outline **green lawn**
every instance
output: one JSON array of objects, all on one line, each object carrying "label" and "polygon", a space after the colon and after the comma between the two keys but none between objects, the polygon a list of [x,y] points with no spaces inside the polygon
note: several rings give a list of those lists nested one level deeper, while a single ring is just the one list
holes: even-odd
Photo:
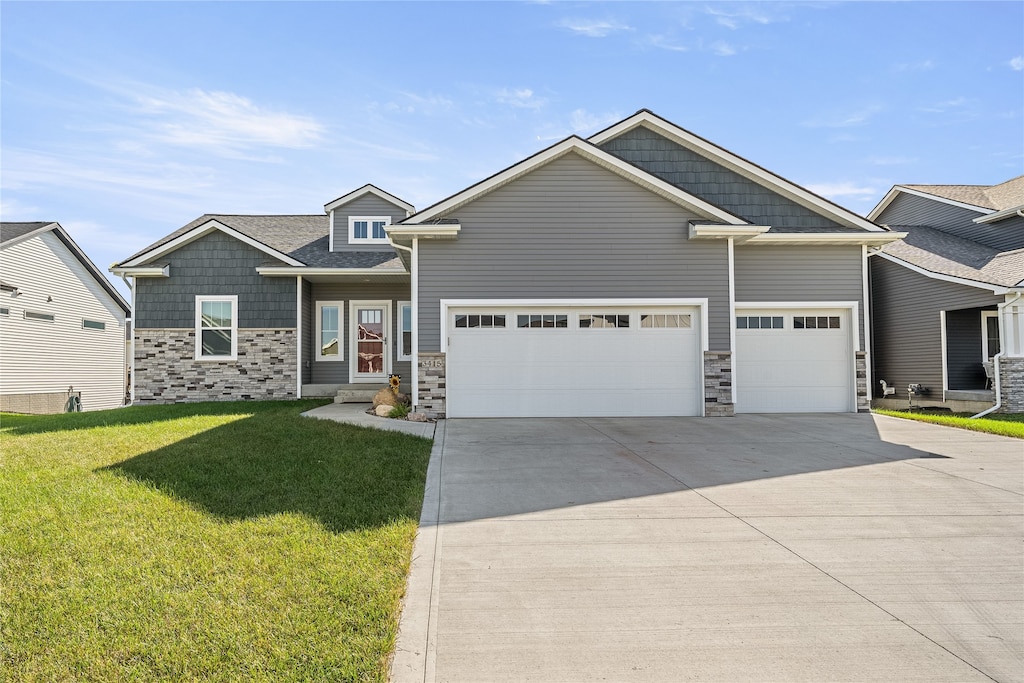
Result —
[{"label": "green lawn", "polygon": [[896,417],[932,423],[976,431],[1024,439],[1024,414],[1017,413],[1011,414],[990,414],[982,418],[970,419],[970,414],[948,413],[909,412],[878,409],[873,411],[880,414]]},{"label": "green lawn", "polygon": [[299,413],[323,401],[190,404],[51,416],[0,415],[0,679],[16,681],[146,681],[153,680],[278,681],[384,681],[397,629],[397,618],[419,515],[430,442],[421,438],[299,417]]}]

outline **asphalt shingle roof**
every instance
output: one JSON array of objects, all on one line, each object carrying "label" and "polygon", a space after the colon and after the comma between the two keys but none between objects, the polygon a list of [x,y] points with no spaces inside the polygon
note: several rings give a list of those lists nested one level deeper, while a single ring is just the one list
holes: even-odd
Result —
[{"label": "asphalt shingle roof", "polygon": [[911,264],[932,272],[999,286],[1010,287],[1024,285],[1024,249],[1001,252],[973,241],[950,234],[934,228],[923,226],[891,226],[893,230],[910,233],[905,239],[885,245],[883,252]]},{"label": "asphalt shingle roof", "polygon": [[215,220],[274,250],[285,254],[311,267],[350,268],[375,268],[405,272],[404,267],[394,250],[388,247],[378,251],[329,251],[329,217],[325,215],[275,215],[269,216],[205,214],[121,262],[128,262],[177,238],[210,220]]},{"label": "asphalt shingle roof", "polygon": [[55,222],[47,221],[39,222],[4,222],[0,223],[0,244],[16,239],[41,228],[52,224]]},{"label": "asphalt shingle roof", "polygon": [[965,203],[980,207],[999,211],[1024,205],[1024,174],[1002,183],[990,186],[984,185],[930,185],[910,184],[901,186],[947,199]]}]

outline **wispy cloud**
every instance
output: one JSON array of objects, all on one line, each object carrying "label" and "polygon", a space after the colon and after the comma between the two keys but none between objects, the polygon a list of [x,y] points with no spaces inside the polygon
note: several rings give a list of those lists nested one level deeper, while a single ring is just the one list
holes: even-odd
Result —
[{"label": "wispy cloud", "polygon": [[52,220],[54,217],[42,216],[39,208],[33,205],[24,203],[16,199],[7,196],[0,199],[0,220],[7,221],[18,221],[29,222],[41,220]]},{"label": "wispy cloud", "polygon": [[710,45],[711,52],[718,56],[732,56],[736,54],[737,50],[731,45],[723,41],[716,41]]},{"label": "wispy cloud", "polygon": [[620,120],[622,116],[616,112],[602,113],[595,113],[582,109],[576,109],[569,114],[567,122],[561,122],[548,124],[541,133],[536,136],[539,141],[548,141],[561,139],[573,134],[582,135],[591,134]]},{"label": "wispy cloud", "polygon": [[589,19],[573,19],[568,18],[560,20],[557,25],[574,33],[588,37],[595,38],[603,38],[616,32],[633,30],[631,26],[615,19],[603,19],[599,20]]},{"label": "wispy cloud", "polygon": [[966,105],[968,101],[964,96],[959,97],[947,100],[924,106],[919,108],[920,111],[931,113],[946,113],[952,110],[960,109]]},{"label": "wispy cloud", "polygon": [[651,35],[646,37],[645,41],[648,46],[675,52],[686,52],[691,49],[687,46],[679,43],[665,35]]},{"label": "wispy cloud", "polygon": [[921,72],[933,70],[937,65],[930,59],[925,59],[915,62],[901,63],[897,64],[893,67],[896,72]]},{"label": "wispy cloud", "polygon": [[197,88],[184,91],[155,92],[136,96],[137,112],[150,118],[141,124],[148,128],[151,136],[166,144],[202,148],[215,152],[235,152],[259,147],[296,148],[311,147],[322,138],[324,126],[312,117],[271,110],[260,106],[244,96],[225,91],[207,91]]},{"label": "wispy cloud", "polygon": [[738,29],[741,25],[750,23],[764,25],[788,20],[783,15],[773,16],[766,12],[763,6],[747,5],[739,6],[738,10],[732,7],[729,11],[724,10],[719,7],[709,5],[704,10],[706,14],[714,18],[719,25],[732,30]]},{"label": "wispy cloud", "polygon": [[496,102],[514,107],[528,109],[538,109],[544,106],[547,101],[543,98],[537,97],[531,89],[527,88],[502,88],[496,94]]},{"label": "wispy cloud", "polygon": [[801,125],[814,128],[820,127],[825,128],[841,128],[858,126],[866,124],[870,119],[883,110],[882,105],[871,104],[846,112],[841,112],[803,121]]},{"label": "wispy cloud", "polygon": [[875,187],[858,183],[851,181],[841,181],[839,182],[812,183],[804,185],[806,188],[815,193],[827,198],[835,200],[841,198],[856,198],[861,199],[879,196],[879,189]]},{"label": "wispy cloud", "polygon": [[1024,56],[1017,56],[1008,61],[1008,63],[1011,69],[1015,71],[1020,71],[1024,70]]}]

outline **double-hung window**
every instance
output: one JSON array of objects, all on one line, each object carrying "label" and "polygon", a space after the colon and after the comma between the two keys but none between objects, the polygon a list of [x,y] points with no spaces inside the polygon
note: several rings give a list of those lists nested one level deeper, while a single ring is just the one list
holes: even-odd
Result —
[{"label": "double-hung window", "polygon": [[323,301],[317,303],[316,334],[317,341],[316,360],[321,361],[341,361],[344,357],[342,339],[344,301]]},{"label": "double-hung window", "polygon": [[399,303],[399,310],[400,314],[399,318],[400,330],[398,356],[398,360],[411,360],[412,354],[412,309],[411,302],[403,301]]},{"label": "double-hung window", "polygon": [[350,216],[349,221],[349,244],[372,243],[388,243],[385,227],[390,224],[391,220],[389,216]]},{"label": "double-hung window", "polygon": [[228,296],[196,296],[196,360],[217,361],[237,360],[237,333],[238,327],[237,294]]}]

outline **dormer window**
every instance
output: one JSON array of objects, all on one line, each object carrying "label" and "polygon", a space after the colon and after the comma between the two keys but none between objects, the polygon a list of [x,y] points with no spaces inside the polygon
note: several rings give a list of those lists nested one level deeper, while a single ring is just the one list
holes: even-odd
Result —
[{"label": "dormer window", "polygon": [[385,230],[385,226],[391,224],[391,218],[387,216],[349,216],[349,244],[374,243],[389,243]]}]

